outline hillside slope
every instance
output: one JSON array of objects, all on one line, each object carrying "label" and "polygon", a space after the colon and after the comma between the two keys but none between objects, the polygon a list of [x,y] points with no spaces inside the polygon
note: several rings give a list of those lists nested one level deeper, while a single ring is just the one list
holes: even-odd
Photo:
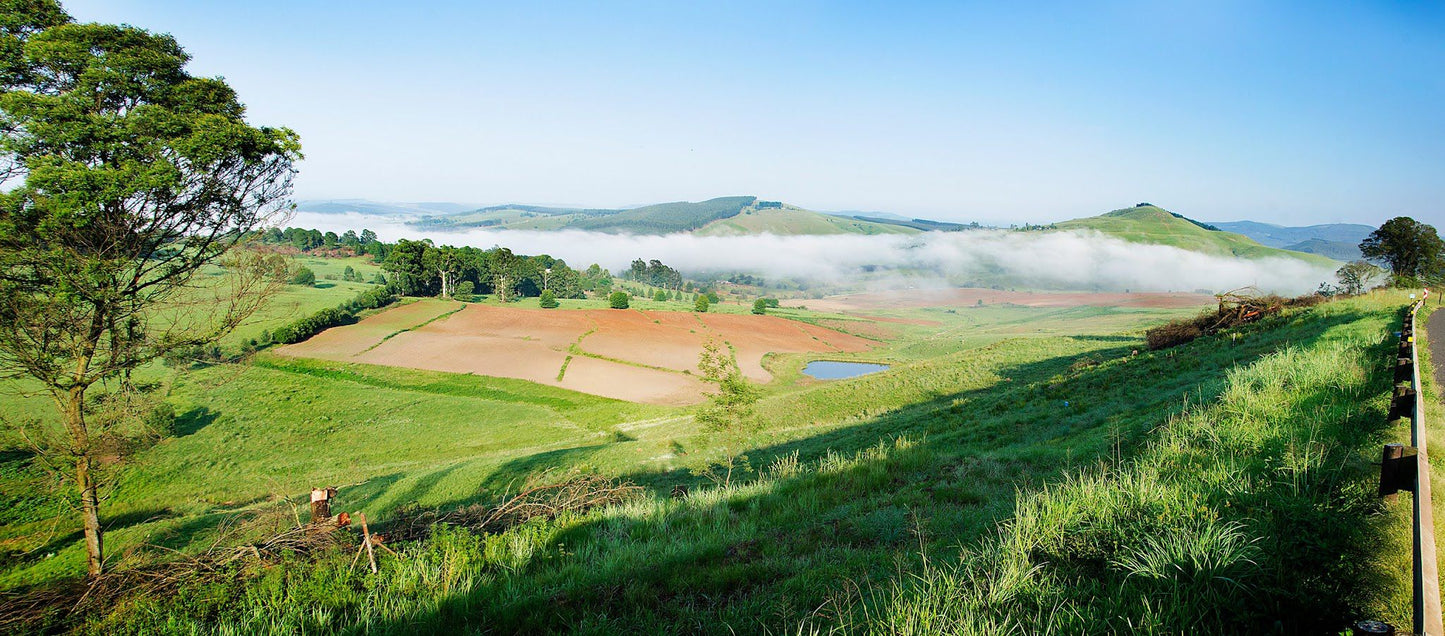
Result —
[{"label": "hillside slope", "polygon": [[1276,257],[1302,260],[1322,266],[1332,266],[1336,261],[1327,257],[1267,247],[1243,235],[1215,229],[1152,205],[1143,205],[1117,210],[1098,216],[1078,219],[1057,223],[1056,228],[1063,230],[1093,230],[1133,242],[1174,246],[1203,253],[1251,259]]},{"label": "hillside slope", "polygon": [[750,208],[737,215],[712,222],[694,232],[699,235],[718,236],[747,235],[767,233],[780,235],[875,234],[910,234],[919,232],[919,230],[901,225],[832,216],[787,205],[778,207]]}]

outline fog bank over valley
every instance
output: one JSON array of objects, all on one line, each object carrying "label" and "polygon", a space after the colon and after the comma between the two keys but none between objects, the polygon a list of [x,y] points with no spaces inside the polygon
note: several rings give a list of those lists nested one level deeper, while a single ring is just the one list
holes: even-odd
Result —
[{"label": "fog bank over valley", "polygon": [[761,235],[714,237],[685,234],[655,235],[625,235],[571,230],[549,231],[474,229],[448,231],[410,226],[397,217],[297,212],[287,225],[340,233],[369,227],[384,241],[432,239],[435,243],[486,248],[502,246],[521,254],[550,254],[579,269],[595,262],[617,274],[635,259],[657,259],[690,275],[714,272],[745,272],[773,279],[793,279],[848,286],[913,286],[935,278],[955,285],[986,284],[1079,290],[1187,291],[1202,289],[1220,291],[1250,286],[1282,294],[1302,294],[1313,290],[1322,282],[1335,280],[1332,269],[1289,258],[1246,259],[1211,255],[1170,246],[1133,243],[1095,232],[978,230],[907,235]]}]

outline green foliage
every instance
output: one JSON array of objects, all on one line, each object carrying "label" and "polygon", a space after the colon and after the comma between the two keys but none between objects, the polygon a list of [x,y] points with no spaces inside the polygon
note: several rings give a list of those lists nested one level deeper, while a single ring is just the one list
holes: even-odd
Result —
[{"label": "green foliage", "polygon": [[390,287],[380,287],[362,292],[356,297],[337,307],[324,309],[316,313],[279,327],[272,332],[271,336],[274,342],[282,344],[290,344],[303,341],[328,328],[353,323],[357,313],[364,310],[381,308],[395,301],[396,296]]},{"label": "green foliage", "polygon": [[1341,292],[1348,295],[1358,295],[1370,289],[1374,281],[1382,275],[1383,271],[1378,267],[1364,261],[1351,261],[1337,270],[1336,275],[1339,282]]},{"label": "green foliage", "polygon": [[457,286],[454,296],[459,300],[463,300],[468,301],[472,300],[475,293],[475,282],[468,280],[462,280]]},{"label": "green foliage", "polygon": [[1439,237],[1435,228],[1408,217],[1396,217],[1387,221],[1360,243],[1359,248],[1365,258],[1387,265],[1391,271],[1393,283],[1398,286],[1409,287],[1418,285],[1421,279],[1439,276],[1445,269],[1445,242]]},{"label": "green foliage", "polygon": [[539,301],[539,306],[544,309],[553,309],[558,307],[559,303],[554,294],[549,290],[544,290],[540,296]]},{"label": "green foliage", "polygon": [[754,301],[751,312],[751,313],[757,315],[763,315],[767,313],[768,304],[766,299],[759,298]]},{"label": "green foliage", "polygon": [[704,313],[708,311],[710,304],[707,296],[703,295],[698,295],[695,300],[694,305],[694,311],[701,313]]},{"label": "green foliage", "polygon": [[627,309],[630,307],[629,296],[626,292],[620,291],[614,291],[608,296],[609,307],[613,309]]},{"label": "green foliage", "polygon": [[288,284],[306,286],[313,286],[316,281],[316,276],[314,271],[309,268],[304,266],[300,266],[293,271],[288,280]]}]

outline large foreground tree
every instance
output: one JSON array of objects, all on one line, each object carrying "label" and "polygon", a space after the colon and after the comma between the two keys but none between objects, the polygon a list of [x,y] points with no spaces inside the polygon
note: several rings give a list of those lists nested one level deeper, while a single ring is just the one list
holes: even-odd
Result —
[{"label": "large foreground tree", "polygon": [[28,421],[17,424],[47,464],[61,465],[75,485],[91,575],[104,569],[98,470],[121,452],[124,425],[137,419],[124,407],[135,392],[130,371],[173,351],[213,342],[254,311],[277,276],[263,260],[233,248],[285,209],[300,146],[292,130],[249,126],[235,92],[220,79],[193,77],[184,70],[189,57],[172,37],[127,26],[75,23],[54,0],[0,0],[0,265],[0,375],[26,378],[54,399],[59,425]]},{"label": "large foreground tree", "polygon": [[1445,265],[1445,244],[1439,236],[1435,228],[1408,217],[1397,217],[1389,220],[1373,232],[1358,246],[1367,259],[1387,265],[1390,269],[1394,283],[1398,285],[1411,285],[1437,274]]}]

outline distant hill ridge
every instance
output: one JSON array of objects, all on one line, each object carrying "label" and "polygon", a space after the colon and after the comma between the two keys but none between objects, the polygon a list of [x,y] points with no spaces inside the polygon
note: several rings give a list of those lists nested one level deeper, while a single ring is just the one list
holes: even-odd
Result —
[{"label": "distant hill ridge", "polygon": [[1093,230],[1132,242],[1167,245],[1204,253],[1252,259],[1275,257],[1301,260],[1322,266],[1332,266],[1336,264],[1333,259],[1326,256],[1291,251],[1265,246],[1244,235],[1226,231],[1214,225],[1199,222],[1150,204],[1141,204],[1134,207],[1117,210],[1101,215],[1057,223],[1053,226],[1061,230]]}]

